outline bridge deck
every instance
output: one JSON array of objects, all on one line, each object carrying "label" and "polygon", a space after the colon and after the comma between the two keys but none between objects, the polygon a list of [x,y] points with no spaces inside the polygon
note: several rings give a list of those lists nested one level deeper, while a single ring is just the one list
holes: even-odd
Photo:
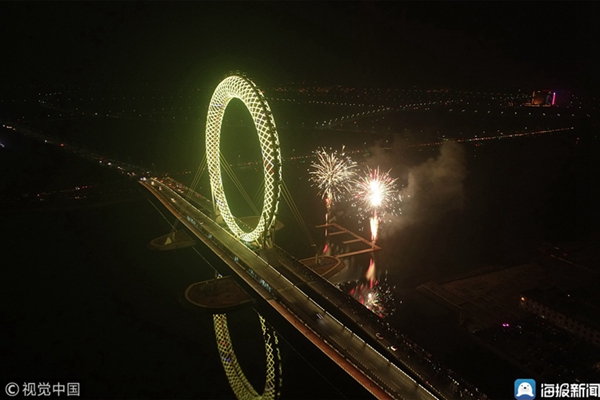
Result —
[{"label": "bridge deck", "polygon": [[[155,185],[162,185],[162,190],[158,191],[148,183],[140,182],[147,188],[183,223],[233,270],[286,318],[293,314],[297,321],[294,326],[306,336],[308,331],[315,335],[308,338],[330,357],[335,353],[339,354],[335,361],[348,371],[344,365],[352,365],[361,375],[351,375],[377,398],[433,399],[437,398],[380,353],[363,340],[358,334],[342,324],[272,266],[267,263],[254,252],[189,203],[167,186],[154,181]],[[322,319],[316,317],[317,313],[323,315]],[[415,371],[409,368],[414,375],[419,376]]]}]

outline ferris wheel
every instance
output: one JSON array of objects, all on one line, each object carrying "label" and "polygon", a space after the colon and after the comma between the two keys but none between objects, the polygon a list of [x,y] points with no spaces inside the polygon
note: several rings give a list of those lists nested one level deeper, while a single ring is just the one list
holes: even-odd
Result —
[{"label": "ferris wheel", "polygon": [[[213,199],[217,210],[234,236],[245,242],[266,244],[270,239],[271,230],[274,226],[281,192],[282,178],[282,162],[278,135],[272,112],[260,89],[249,79],[245,76],[236,74],[225,78],[216,88],[211,98],[208,110],[206,128],[206,154]],[[235,98],[241,100],[250,112],[257,132],[262,154],[264,181],[264,197],[263,206],[257,226],[251,232],[247,232],[239,226],[231,212],[223,186],[220,159],[220,143],[221,129],[224,115],[229,102]]]}]

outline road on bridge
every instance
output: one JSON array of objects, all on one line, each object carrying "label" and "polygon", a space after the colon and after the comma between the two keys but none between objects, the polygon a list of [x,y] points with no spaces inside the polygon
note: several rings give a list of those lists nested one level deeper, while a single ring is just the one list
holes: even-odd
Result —
[{"label": "road on bridge", "polygon": [[[268,301],[276,301],[283,306],[302,322],[303,326],[293,325],[304,334],[308,328],[321,339],[321,349],[330,356],[324,348],[332,349],[343,357],[393,398],[414,399],[435,399],[436,397],[348,328],[341,323],[278,271],[262,259],[253,251],[196,208],[168,186],[156,180],[141,183],[147,188],[202,241],[206,243],[208,238],[229,256],[228,265]],[[375,395],[374,387],[367,387],[363,381],[356,379]]]}]

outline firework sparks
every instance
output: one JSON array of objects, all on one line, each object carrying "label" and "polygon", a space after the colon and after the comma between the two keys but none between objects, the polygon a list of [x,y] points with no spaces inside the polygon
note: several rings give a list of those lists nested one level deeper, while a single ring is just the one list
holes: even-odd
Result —
[{"label": "firework sparks", "polygon": [[375,278],[375,262],[373,258],[371,258],[370,261],[369,267],[367,271],[365,276],[369,281],[369,288],[372,289]]},{"label": "firework sparks", "polygon": [[370,219],[371,235],[371,241],[374,243],[377,239],[377,233],[379,229],[379,221],[376,215],[375,211],[374,214]]},{"label": "firework sparks", "polygon": [[[319,193],[325,201],[326,207],[325,223],[328,224],[332,204],[342,199],[345,194],[350,192],[352,187],[351,183],[355,175],[355,171],[356,163],[348,157],[344,155],[344,147],[342,147],[342,152],[338,155],[337,151],[329,152],[322,148],[316,152],[318,161],[311,164],[314,170],[310,172],[311,176],[310,181],[319,189]],[[325,227],[325,237],[328,238],[328,231]]]},{"label": "firework sparks", "polygon": [[372,170],[367,167],[367,173],[355,182],[354,198],[359,202],[359,205],[354,204],[358,209],[359,214],[365,218],[369,216],[371,231],[371,239],[374,244],[377,239],[379,224],[387,213],[391,213],[396,214],[396,210],[397,204],[400,199],[396,185],[397,178],[392,178],[388,172],[380,172],[379,168]]},{"label": "firework sparks", "polygon": [[344,283],[339,286],[342,291],[347,293],[375,314],[382,318],[395,314],[397,302],[394,295],[396,288],[388,283],[387,274],[382,281],[376,280],[372,283],[368,282],[359,282],[353,281]]},{"label": "firework sparks", "polygon": [[330,208],[332,203],[339,201],[347,193],[351,191],[351,183],[355,175],[355,171],[356,163],[348,157],[344,155],[343,150],[339,155],[337,151],[329,152],[322,148],[316,152],[318,160],[310,165],[315,169],[310,172],[311,176],[310,179],[315,187],[319,188],[319,193],[326,202],[327,207]]}]

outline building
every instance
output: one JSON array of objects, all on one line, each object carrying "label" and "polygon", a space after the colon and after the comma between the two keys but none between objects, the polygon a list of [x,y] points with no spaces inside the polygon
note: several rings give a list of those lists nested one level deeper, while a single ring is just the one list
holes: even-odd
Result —
[{"label": "building", "polygon": [[545,107],[555,106],[556,102],[556,92],[549,90],[539,90],[533,92],[531,102],[532,103],[526,104],[530,106]]},{"label": "building", "polygon": [[575,290],[561,290],[557,288],[550,288],[546,289],[535,289],[522,293],[520,305],[528,311],[537,315],[555,325],[570,332],[586,341],[600,347],[600,296],[586,288],[579,288]]}]

